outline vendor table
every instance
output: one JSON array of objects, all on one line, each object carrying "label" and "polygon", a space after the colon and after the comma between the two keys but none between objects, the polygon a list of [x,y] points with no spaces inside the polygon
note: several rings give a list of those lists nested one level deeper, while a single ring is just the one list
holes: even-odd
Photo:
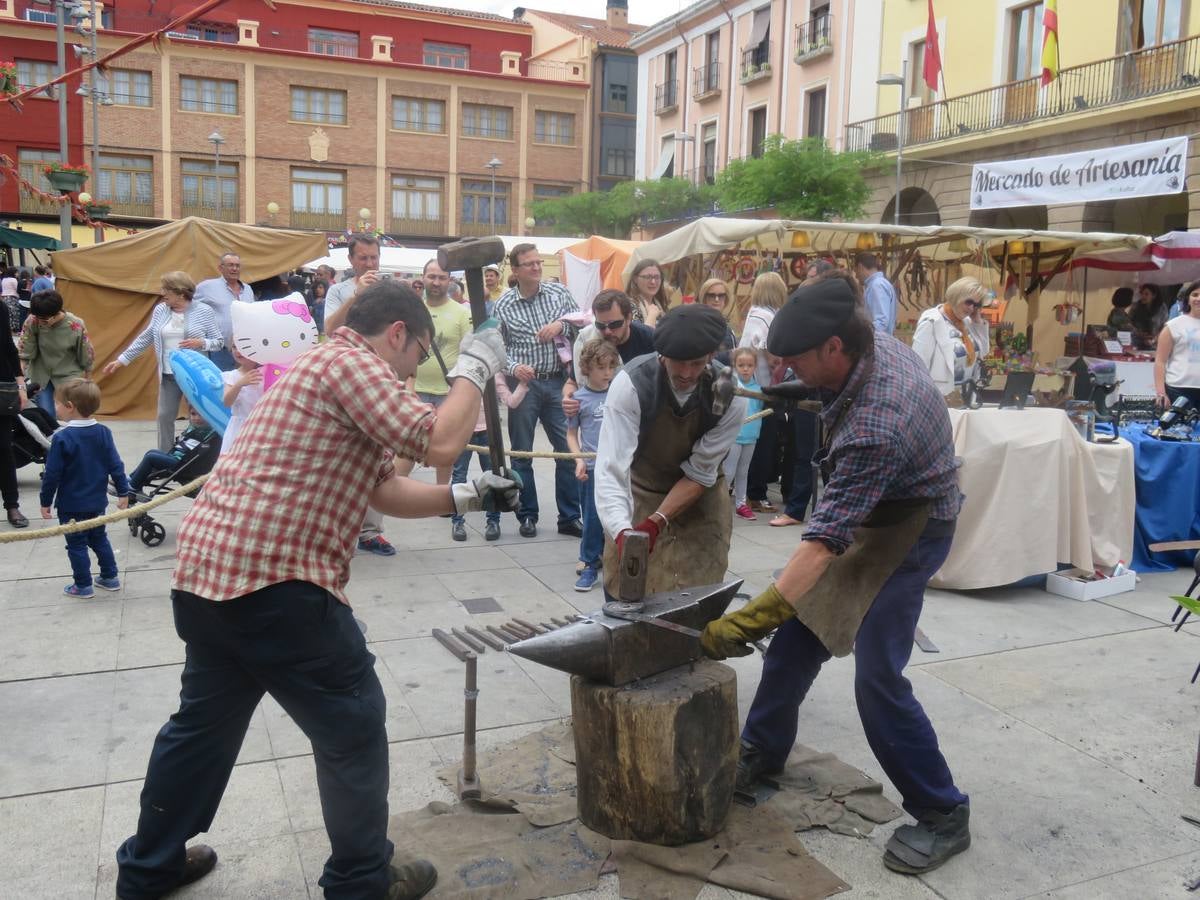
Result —
[{"label": "vendor table", "polygon": [[1000,586],[1056,570],[1062,561],[1084,569],[1113,565],[1132,556],[1135,499],[1133,447],[1123,439],[1111,444],[1088,443],[1079,436],[1061,409],[1028,408],[1024,410],[984,408],[975,410],[949,410],[954,432],[956,454],[961,458],[960,487],[965,497],[950,555],[931,583],[932,587],[966,589]]},{"label": "vendor table", "polygon": [[1157,542],[1195,539],[1200,533],[1200,443],[1160,441],[1145,434],[1146,425],[1134,424],[1120,429],[1121,436],[1132,444],[1134,451],[1136,478],[1136,518],[1132,567],[1138,571],[1168,571],[1180,566],[1191,566],[1196,551],[1171,551],[1150,554],[1146,545]]}]

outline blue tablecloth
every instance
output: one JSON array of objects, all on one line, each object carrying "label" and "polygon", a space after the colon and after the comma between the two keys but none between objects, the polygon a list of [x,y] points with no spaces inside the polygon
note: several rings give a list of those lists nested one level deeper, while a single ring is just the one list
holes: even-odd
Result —
[{"label": "blue tablecloth", "polygon": [[1147,544],[1164,541],[1187,540],[1200,538],[1200,443],[1190,443],[1163,441],[1147,436],[1143,425],[1131,425],[1120,430],[1120,435],[1131,443],[1134,449],[1136,480],[1136,508],[1133,558],[1131,564],[1135,571],[1168,571],[1180,566],[1190,567],[1196,551],[1177,551],[1150,553]]}]

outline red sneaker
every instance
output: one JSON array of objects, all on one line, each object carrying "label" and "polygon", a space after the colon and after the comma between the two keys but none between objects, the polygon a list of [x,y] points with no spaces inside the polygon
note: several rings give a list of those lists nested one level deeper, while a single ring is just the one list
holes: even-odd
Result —
[{"label": "red sneaker", "polygon": [[743,519],[752,520],[756,520],[756,514],[746,502],[737,506],[735,511],[736,515]]}]

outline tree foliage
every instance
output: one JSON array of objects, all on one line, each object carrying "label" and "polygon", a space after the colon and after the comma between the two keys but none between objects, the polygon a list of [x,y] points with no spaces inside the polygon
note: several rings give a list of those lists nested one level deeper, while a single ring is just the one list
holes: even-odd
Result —
[{"label": "tree foliage", "polygon": [[777,134],[765,139],[763,156],[731,161],[716,177],[715,194],[721,208],[726,211],[774,207],[781,217],[820,221],[834,219],[853,220],[860,217],[871,192],[864,178],[882,165],[880,155],[863,152],[834,153],[819,137],[790,141]]},{"label": "tree foliage", "polygon": [[673,178],[656,180],[621,182],[609,191],[591,192],[536,202],[531,205],[531,212],[537,221],[563,235],[600,235],[626,239],[635,223],[642,220],[661,220],[711,210],[713,201],[713,188],[707,185],[695,185],[686,179]]}]

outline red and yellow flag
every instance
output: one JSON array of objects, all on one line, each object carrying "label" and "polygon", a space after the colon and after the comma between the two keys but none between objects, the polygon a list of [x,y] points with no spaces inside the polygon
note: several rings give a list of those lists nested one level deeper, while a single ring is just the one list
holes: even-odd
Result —
[{"label": "red and yellow flag", "polygon": [[1058,77],[1059,71],[1059,51],[1057,5],[1057,0],[1044,0],[1043,9],[1043,37],[1041,61],[1042,66],[1041,85],[1045,86]]}]

